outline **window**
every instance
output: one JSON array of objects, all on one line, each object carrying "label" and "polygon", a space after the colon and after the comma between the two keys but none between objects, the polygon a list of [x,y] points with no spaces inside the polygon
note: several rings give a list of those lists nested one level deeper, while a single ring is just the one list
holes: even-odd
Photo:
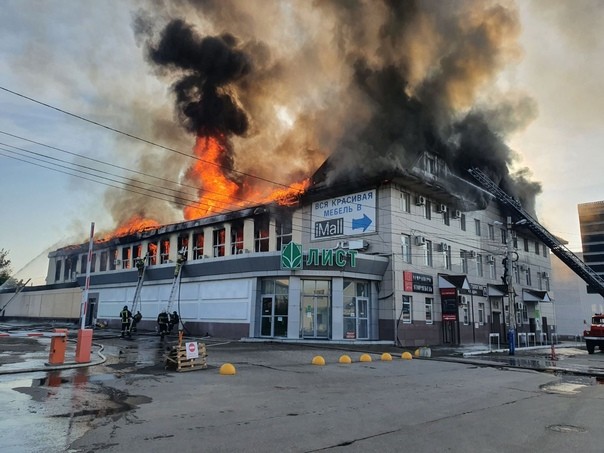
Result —
[{"label": "window", "polygon": [[85,254],[80,256],[80,273],[83,274],[86,272],[87,262],[87,254]]},{"label": "window", "polygon": [[450,213],[448,209],[444,211],[443,212],[443,221],[445,225],[450,226]]},{"label": "window", "polygon": [[427,200],[426,201],[424,205],[424,218],[428,219],[429,221],[431,218],[431,202]]},{"label": "window", "polygon": [[523,304],[522,309],[522,319],[524,323],[528,323],[528,309],[526,304]]},{"label": "window", "polygon": [[520,273],[519,268],[516,264],[513,268],[514,274],[515,283],[518,284],[520,284]]},{"label": "window", "polygon": [[513,239],[513,247],[514,249],[518,249],[518,240],[516,236],[514,234]]},{"label": "window", "polygon": [[413,262],[411,260],[411,238],[410,236],[405,234],[401,234],[401,236],[402,258],[403,262],[409,263]]},{"label": "window", "polygon": [[255,250],[257,252],[264,252],[269,251],[269,217],[262,217],[255,219],[254,226]]},{"label": "window", "polygon": [[100,253],[100,262],[99,271],[102,272],[106,271],[107,269],[107,264],[109,257],[107,250]]},{"label": "window", "polygon": [[467,274],[468,272],[468,251],[462,249],[460,250],[461,262],[462,272]]},{"label": "window", "polygon": [[461,214],[460,219],[460,227],[462,231],[466,231],[466,218],[465,214]]},{"label": "window", "polygon": [[550,282],[549,275],[548,275],[544,277],[545,286],[545,290],[548,291],[550,291]]},{"label": "window", "polygon": [[540,253],[540,245],[538,241],[535,241],[534,246],[534,250],[536,255],[539,255]]},{"label": "window", "polygon": [[483,277],[483,256],[480,254],[478,254],[476,258],[476,264],[477,274],[479,277]]},{"label": "window", "polygon": [[506,229],[502,229],[504,228],[500,229],[501,241],[502,244],[507,244],[507,233]]},{"label": "window", "polygon": [[402,317],[403,323],[411,323],[412,321],[412,296],[403,295],[402,310]]},{"label": "window", "polygon": [[405,192],[401,192],[401,211],[403,212],[410,213],[410,203],[411,199],[410,194]]},{"label": "window", "polygon": [[474,219],[475,227],[475,232],[476,236],[481,236],[481,223],[479,219]]},{"label": "window", "polygon": [[543,244],[542,247],[542,253],[543,257],[547,257],[547,248],[545,244]]},{"label": "window", "polygon": [[60,281],[61,276],[62,262],[62,261],[57,259],[55,262],[56,263],[55,274],[55,282],[58,281]]},{"label": "window", "polygon": [[426,324],[433,324],[433,298],[429,297],[425,297],[425,314]]},{"label": "window", "polygon": [[425,265],[428,266],[432,267],[433,265],[433,254],[432,241],[428,240],[426,240],[425,255]]},{"label": "window", "polygon": [[480,325],[484,325],[485,323],[485,303],[478,303],[478,321]]},{"label": "window", "polygon": [[469,311],[467,305],[464,305],[462,309],[463,324],[466,325],[470,324],[469,323]]},{"label": "window", "polygon": [[160,242],[160,262],[161,264],[169,262],[170,244],[170,240],[168,239],[162,239]]},{"label": "window", "polygon": [[494,229],[495,231],[494,225],[489,224],[488,227],[488,236],[490,240],[495,240],[495,236]]},{"label": "window", "polygon": [[97,256],[96,253],[93,253],[91,257],[91,266],[90,273],[95,272],[96,266],[96,260]]},{"label": "window", "polygon": [[213,231],[213,256],[218,257],[225,256],[225,242],[226,232],[225,228],[220,228]]},{"label": "window", "polygon": [[188,256],[189,234],[187,233],[188,234],[179,235],[177,239],[177,250],[180,254],[184,249],[184,254],[185,258],[188,258]]},{"label": "window", "polygon": [[147,251],[148,259],[148,265],[153,265],[157,264],[157,244],[155,243],[149,242],[151,243],[148,243]]},{"label": "window", "polygon": [[194,233],[193,238],[193,259],[196,260],[204,258],[204,235],[203,231],[198,233]]},{"label": "window", "polygon": [[542,274],[541,272],[537,272],[537,286],[539,290],[542,290],[543,288]]},{"label": "window", "polygon": [[119,258],[118,251],[116,248],[112,248],[109,252],[109,270],[115,270],[117,265],[117,261]]},{"label": "window", "polygon": [[435,157],[427,154],[425,154],[424,157],[424,164],[426,172],[431,174],[433,175],[437,175],[437,163]]},{"label": "window", "polygon": [[121,256],[122,264],[122,268],[125,269],[129,269],[131,266],[131,251],[132,251],[131,247],[124,247],[122,250],[122,258]]},{"label": "window", "polygon": [[527,268],[526,273],[526,283],[529,287],[530,286],[532,285],[531,270],[530,268]]},{"label": "window", "polygon": [[493,260],[488,263],[489,273],[489,278],[492,279],[496,279],[496,265],[495,260]]},{"label": "window", "polygon": [[292,241],[292,233],[293,229],[292,224],[292,219],[290,215],[289,217],[282,219],[278,219],[276,222],[276,230],[277,250],[280,251],[288,244]]},{"label": "window", "polygon": [[445,247],[444,254],[445,268],[449,270],[453,269],[452,268],[451,250],[451,246],[448,245]]},{"label": "window", "polygon": [[524,247],[524,251],[527,252],[529,251],[529,242],[527,238],[523,238]]},{"label": "window", "polygon": [[240,222],[233,222],[231,225],[231,253],[232,255],[243,253],[243,224]]}]

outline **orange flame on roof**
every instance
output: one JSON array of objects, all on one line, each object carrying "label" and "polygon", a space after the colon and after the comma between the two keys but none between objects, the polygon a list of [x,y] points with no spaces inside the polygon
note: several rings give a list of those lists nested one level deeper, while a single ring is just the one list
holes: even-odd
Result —
[{"label": "orange flame on roof", "polygon": [[204,188],[199,191],[199,201],[184,207],[184,218],[188,220],[205,216],[214,213],[233,209],[244,204],[236,198],[239,189],[238,184],[228,178],[225,174],[221,163],[227,150],[221,136],[203,136],[197,138],[194,153],[200,159],[187,171],[187,178],[202,182]]},{"label": "orange flame on roof", "polygon": [[119,226],[112,232],[99,240],[103,241],[108,240],[116,237],[120,237],[133,234],[147,230],[159,227],[160,225],[157,221],[139,216],[133,216],[127,221],[123,223]]}]

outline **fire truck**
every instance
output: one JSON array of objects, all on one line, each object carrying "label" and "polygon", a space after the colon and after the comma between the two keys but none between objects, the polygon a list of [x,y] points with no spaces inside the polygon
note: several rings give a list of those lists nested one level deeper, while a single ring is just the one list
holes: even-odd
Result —
[{"label": "fire truck", "polygon": [[590,330],[584,330],[584,338],[586,343],[586,347],[589,354],[593,354],[597,345],[601,351],[604,351],[604,313],[595,313],[592,318]]}]

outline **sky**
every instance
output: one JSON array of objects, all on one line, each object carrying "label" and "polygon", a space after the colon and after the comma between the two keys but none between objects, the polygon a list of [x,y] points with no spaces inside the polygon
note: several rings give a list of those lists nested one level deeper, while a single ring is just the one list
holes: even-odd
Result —
[{"label": "sky", "polygon": [[[352,33],[350,22],[336,20],[336,8],[317,15],[310,2],[224,2],[217,8],[212,0],[202,13],[192,6],[200,2],[103,1],[66,1],[1,0],[0,23],[0,249],[8,250],[14,276],[44,283],[49,250],[86,240],[93,221],[97,231],[110,231],[135,212],[163,223],[183,220],[182,205],[141,195],[88,180],[89,168],[103,168],[111,186],[124,187],[119,175],[134,179],[155,176],[158,185],[176,187],[188,200],[196,191],[186,187],[179,189],[175,181],[188,181],[186,154],[191,153],[199,134],[191,133],[193,118],[178,116],[171,88],[185,69],[175,67],[174,60],[161,64],[159,39],[163,25],[176,18],[196,26],[202,36],[217,36],[227,31],[246,43],[236,49],[254,56],[254,73],[245,64],[217,82],[218,92],[236,93],[234,108],[245,106],[248,123],[225,130],[238,170],[283,184],[291,183],[330,154],[329,148],[343,145],[333,138],[344,127],[339,118],[366,120],[368,113],[358,108],[355,87],[349,83],[351,70],[336,52],[346,48],[348,56],[362,53],[369,68],[376,68],[378,60],[400,63],[396,40],[374,43],[366,34]],[[581,251],[577,204],[604,200],[601,170],[604,166],[604,97],[600,85],[604,77],[604,42],[600,35],[604,27],[603,0],[558,1],[543,0],[475,2],[459,0],[433,14],[428,9],[436,3],[425,2],[417,20],[406,25],[419,39],[405,38],[405,56],[416,60],[406,73],[410,92],[419,95],[435,65],[426,55],[439,56],[450,31],[458,37],[471,20],[452,22],[449,18],[461,11],[482,10],[472,20],[491,21],[495,5],[505,9],[511,22],[493,28],[506,36],[493,36],[499,59],[490,63],[489,71],[471,73],[477,88],[450,95],[445,107],[455,104],[456,114],[488,99],[490,107],[517,103],[527,107],[514,110],[514,125],[503,138],[511,153],[510,171],[529,168],[529,180],[540,183],[542,191],[536,197],[537,219],[553,234],[566,240],[572,251]],[[290,156],[290,167],[275,172],[270,159],[260,159],[260,150],[268,149],[275,156]],[[434,41],[424,38],[435,25],[442,24]],[[314,134],[301,134],[305,124],[313,125]],[[154,59],[149,57],[149,47],[156,50]],[[234,47],[227,38],[219,44]],[[115,131],[146,139],[137,140]],[[175,153],[147,142],[179,151]],[[355,37],[342,45],[344,37]]]}]

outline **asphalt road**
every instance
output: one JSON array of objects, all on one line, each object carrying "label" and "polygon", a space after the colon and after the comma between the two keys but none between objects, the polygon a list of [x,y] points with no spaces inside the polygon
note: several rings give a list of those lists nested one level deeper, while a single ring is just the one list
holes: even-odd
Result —
[{"label": "asphalt road", "polygon": [[[379,351],[371,351],[372,362],[358,362],[363,350],[345,350],[319,346],[228,342],[216,339],[204,339],[208,352],[208,368],[180,373],[164,368],[166,348],[175,338],[161,342],[157,336],[145,335],[129,340],[116,339],[110,331],[95,336],[95,342],[103,344],[104,364],[76,369],[0,375],[0,399],[4,413],[0,424],[1,452],[166,452],[265,452],[364,451],[452,452],[565,451],[602,452],[604,433],[600,427],[604,389],[595,376],[557,371],[537,371],[504,363],[502,354],[464,360],[460,357],[402,360],[397,352],[391,361],[381,361]],[[557,361],[604,369],[604,353],[589,355],[579,348],[566,348]],[[221,375],[218,368],[227,362],[235,365],[236,375]],[[530,352],[538,363],[549,360],[546,352]],[[325,366],[310,365],[312,358],[319,355],[326,360]],[[337,363],[342,354],[350,355],[352,364]],[[529,356],[516,356],[527,361]]]}]

